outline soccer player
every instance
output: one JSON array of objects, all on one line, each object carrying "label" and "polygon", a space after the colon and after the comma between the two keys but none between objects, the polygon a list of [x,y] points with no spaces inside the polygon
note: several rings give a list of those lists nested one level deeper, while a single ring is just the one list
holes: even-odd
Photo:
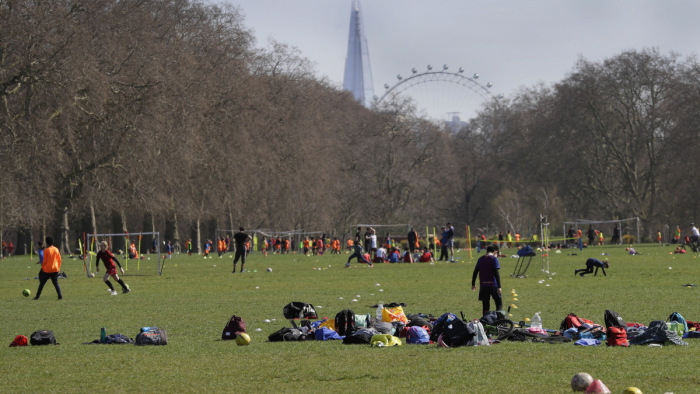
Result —
[{"label": "soccer player", "polygon": [[354,250],[354,254],[350,255],[345,266],[345,268],[349,268],[350,267],[350,263],[353,258],[357,258],[358,263],[359,262],[363,262],[367,264],[371,267],[373,267],[373,264],[364,257],[364,251],[361,244],[359,242],[355,242],[353,246]]},{"label": "soccer player", "polygon": [[498,258],[499,248],[497,245],[490,245],[486,248],[487,253],[479,258],[476,264],[472,277],[472,291],[476,291],[475,281],[479,275],[480,287],[478,300],[482,301],[482,310],[484,316],[490,309],[490,297],[494,299],[496,310],[502,310],[502,296],[500,274],[499,275],[500,266]]},{"label": "soccer player", "polygon": [[47,243],[43,253],[43,260],[41,263],[41,269],[39,273],[39,277],[40,283],[36,295],[33,299],[38,300],[45,284],[50,278],[56,290],[59,300],[63,299],[61,290],[58,281],[58,274],[60,270],[62,261],[59,250],[53,245],[53,237],[46,237],[45,242]]},{"label": "soccer player", "polygon": [[130,289],[128,285],[124,283],[122,279],[120,279],[116,269],[118,265],[122,274],[124,274],[124,270],[121,265],[111,251],[108,250],[108,244],[105,240],[100,243],[100,250],[96,256],[96,272],[99,272],[99,263],[101,259],[103,263],[106,271],[103,280],[109,288],[112,295],[117,295],[117,293],[109,279],[112,277],[121,285],[123,294],[129,293]]},{"label": "soccer player", "polygon": [[605,268],[609,268],[609,264],[607,260],[603,261],[598,260],[593,258],[589,258],[586,263],[586,269],[581,269],[575,270],[575,275],[579,274],[582,278],[586,274],[593,273],[595,268],[594,276],[597,276],[598,269],[601,269],[605,277],[606,275]]},{"label": "soccer player", "polygon": [[245,272],[244,271],[244,265],[246,260],[247,250],[246,244],[252,239],[250,235],[246,234],[244,228],[240,227],[238,232],[233,235],[236,248],[235,253],[235,257],[233,263],[233,273],[237,272],[236,271],[236,265],[239,259],[241,259],[241,273]]}]

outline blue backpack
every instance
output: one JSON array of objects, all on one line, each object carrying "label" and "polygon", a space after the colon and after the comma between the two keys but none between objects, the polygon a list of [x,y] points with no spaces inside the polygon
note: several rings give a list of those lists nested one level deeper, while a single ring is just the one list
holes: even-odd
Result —
[{"label": "blue backpack", "polygon": [[408,328],[406,343],[409,344],[430,344],[430,337],[427,331],[423,327],[417,326],[413,326]]},{"label": "blue backpack", "polygon": [[688,331],[688,327],[686,321],[681,314],[677,312],[674,312],[669,316],[668,321],[671,322],[675,321],[681,324],[684,328],[684,332]]}]

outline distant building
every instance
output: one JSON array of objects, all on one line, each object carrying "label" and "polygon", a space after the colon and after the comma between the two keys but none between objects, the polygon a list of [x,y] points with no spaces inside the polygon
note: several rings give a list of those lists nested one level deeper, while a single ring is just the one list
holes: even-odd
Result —
[{"label": "distant building", "polygon": [[364,31],[360,9],[359,0],[353,0],[352,3],[348,43],[343,86],[344,90],[351,92],[357,101],[367,107],[369,107],[374,97],[374,93],[369,54],[367,42]]},{"label": "distant building", "polygon": [[444,125],[447,130],[453,133],[455,133],[468,126],[468,123],[461,120],[459,116],[459,112],[451,112],[447,114],[451,116],[451,120],[445,121]]}]

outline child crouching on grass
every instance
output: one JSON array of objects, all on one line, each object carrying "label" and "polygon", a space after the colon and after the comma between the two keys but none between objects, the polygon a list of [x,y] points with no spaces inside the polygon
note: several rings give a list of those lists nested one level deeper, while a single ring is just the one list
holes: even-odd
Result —
[{"label": "child crouching on grass", "polygon": [[130,291],[129,286],[122,281],[119,277],[116,270],[116,265],[118,265],[122,274],[124,274],[124,270],[116,258],[107,248],[108,244],[105,240],[100,243],[100,250],[96,256],[96,271],[99,272],[99,263],[102,259],[106,270],[103,280],[107,285],[111,291],[111,295],[118,295],[109,279],[111,276],[120,284],[124,293],[129,293]]}]

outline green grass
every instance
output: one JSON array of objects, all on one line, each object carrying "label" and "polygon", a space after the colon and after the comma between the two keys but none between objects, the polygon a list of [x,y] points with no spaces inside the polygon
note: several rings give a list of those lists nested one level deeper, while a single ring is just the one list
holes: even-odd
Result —
[{"label": "green grass", "polygon": [[[493,346],[444,349],[432,345],[380,348],[331,342],[269,343],[266,336],[286,325],[281,309],[292,300],[313,303],[321,316],[330,316],[347,307],[358,313],[375,313],[371,306],[379,301],[407,303],[406,313],[464,312],[471,319],[482,315],[476,293],[469,291],[473,266],[464,250],[458,264],[391,264],[343,269],[346,255],[313,257],[250,255],[246,274],[231,274],[232,257],[207,259],[179,256],[168,262],[161,277],[156,275],[153,261],[143,261],[139,271],[132,262],[124,278],[134,291],[127,295],[110,296],[101,280],[84,276],[82,262],[64,257],[63,269],[69,277],[60,281],[65,300],[59,302],[49,281],[39,302],[21,296],[24,287],[36,292],[38,266],[19,255],[0,262],[0,304],[2,308],[0,370],[2,392],[122,392],[127,391],[196,392],[299,392],[303,391],[386,392],[432,391],[449,392],[569,392],[569,379],[582,370],[602,380],[614,393],[635,385],[645,392],[697,392],[700,382],[695,364],[700,356],[700,343],[690,339],[690,346],[615,348],[508,342]],[[550,255],[551,276],[543,274],[538,257],[533,260],[528,279],[511,279],[516,258],[501,258],[506,304],[510,303],[510,289],[515,289],[519,297],[512,318],[517,321],[541,311],[544,327],[556,329],[569,311],[602,324],[605,309],[615,309],[626,321],[644,323],[664,319],[677,310],[689,320],[700,320],[699,288],[685,288],[682,284],[700,282],[700,263],[696,254],[670,255],[671,247],[638,246],[643,255],[628,256],[622,247],[593,247],[582,252],[567,250]],[[134,337],[141,326],[157,326],[168,330],[169,345],[161,347],[139,347],[127,345],[82,345],[99,337],[100,328]],[[245,318],[253,343],[240,348],[232,341],[219,341],[222,329],[233,313]],[[61,346],[6,348],[17,334],[28,335],[39,329],[53,330]],[[573,269],[583,268],[587,257],[599,257],[606,251],[611,264],[607,277],[573,277]]]}]

